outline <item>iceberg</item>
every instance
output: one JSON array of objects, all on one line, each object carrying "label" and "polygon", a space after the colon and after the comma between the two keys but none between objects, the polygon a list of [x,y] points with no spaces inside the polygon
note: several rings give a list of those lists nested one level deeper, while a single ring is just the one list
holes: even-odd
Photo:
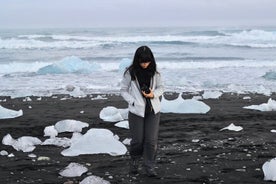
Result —
[{"label": "iceberg", "polygon": [[70,56],[72,57],[67,57],[58,62],[45,66],[41,68],[37,71],[37,74],[43,75],[48,74],[60,74],[77,73],[81,73],[85,74],[93,72],[98,70],[101,68],[99,64],[95,63],[90,63],[87,61],[82,60],[79,58],[75,56]]},{"label": "iceberg", "polygon": [[0,119],[6,119],[18,117],[23,115],[23,111],[21,110],[17,111],[5,108],[0,105]]}]

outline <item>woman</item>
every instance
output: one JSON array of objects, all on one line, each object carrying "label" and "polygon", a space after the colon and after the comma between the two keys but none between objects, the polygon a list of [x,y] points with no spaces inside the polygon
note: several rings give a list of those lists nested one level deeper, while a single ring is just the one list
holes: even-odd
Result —
[{"label": "woman", "polygon": [[155,159],[157,149],[158,133],[159,129],[160,113],[161,106],[159,97],[163,94],[163,86],[160,74],[156,69],[156,63],[152,52],[148,46],[141,46],[136,50],[133,61],[130,67],[127,68],[121,82],[121,96],[128,102],[129,112],[128,118],[131,136],[132,139],[129,152],[131,157],[130,167],[130,171],[133,175],[138,173],[138,164],[139,160],[143,155],[145,170],[147,175],[152,177],[157,175],[154,169]]}]

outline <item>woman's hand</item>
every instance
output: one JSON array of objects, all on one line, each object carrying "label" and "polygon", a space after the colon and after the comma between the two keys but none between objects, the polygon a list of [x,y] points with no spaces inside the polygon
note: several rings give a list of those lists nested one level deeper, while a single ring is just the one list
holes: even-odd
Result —
[{"label": "woman's hand", "polygon": [[145,91],[142,91],[143,96],[147,98],[154,98],[154,95],[152,90],[150,89],[149,88],[150,92],[151,93],[146,94]]}]

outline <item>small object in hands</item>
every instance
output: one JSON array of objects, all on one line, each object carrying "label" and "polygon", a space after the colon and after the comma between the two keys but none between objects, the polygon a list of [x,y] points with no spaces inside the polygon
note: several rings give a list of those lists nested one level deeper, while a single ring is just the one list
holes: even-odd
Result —
[{"label": "small object in hands", "polygon": [[148,87],[144,84],[141,88],[141,90],[145,92],[147,94],[149,94],[151,92],[149,88],[150,87]]}]

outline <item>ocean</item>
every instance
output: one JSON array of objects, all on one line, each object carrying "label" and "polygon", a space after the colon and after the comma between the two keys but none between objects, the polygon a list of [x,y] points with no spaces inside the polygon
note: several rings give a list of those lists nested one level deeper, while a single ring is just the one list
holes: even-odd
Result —
[{"label": "ocean", "polygon": [[162,75],[166,91],[175,92],[197,92],[205,90],[241,93],[259,93],[269,95],[276,90],[276,28],[261,27],[239,28],[192,27],[178,28],[163,28],[104,28],[70,29],[20,29],[0,30],[0,96],[11,96],[12,98],[28,96],[50,96],[56,94],[69,94],[68,86],[74,86],[77,94],[106,93],[118,93],[124,68],[131,62],[135,51],[140,45],[148,45],[154,53],[158,68]]}]

